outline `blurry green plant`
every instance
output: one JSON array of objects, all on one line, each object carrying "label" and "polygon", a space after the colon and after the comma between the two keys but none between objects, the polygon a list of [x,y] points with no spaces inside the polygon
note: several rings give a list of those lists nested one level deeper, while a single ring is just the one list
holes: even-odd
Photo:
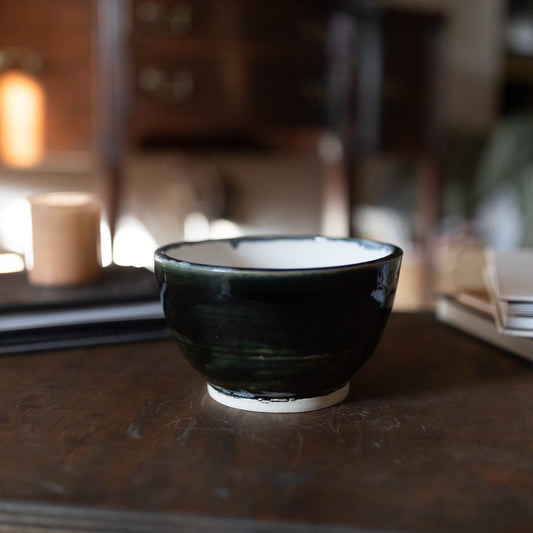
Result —
[{"label": "blurry green plant", "polygon": [[444,160],[444,194],[442,206],[443,217],[454,215],[469,219],[475,216],[476,210],[483,202],[499,191],[512,188],[519,200],[520,215],[524,224],[523,246],[533,246],[533,113],[527,112],[505,118],[497,124],[487,133],[464,131],[454,131],[448,135]]},{"label": "blurry green plant", "polygon": [[480,202],[492,193],[505,186],[513,188],[519,201],[519,205],[524,226],[523,246],[533,246],[533,113],[521,113],[504,120],[494,128],[482,155],[474,183],[473,198],[476,203]]}]

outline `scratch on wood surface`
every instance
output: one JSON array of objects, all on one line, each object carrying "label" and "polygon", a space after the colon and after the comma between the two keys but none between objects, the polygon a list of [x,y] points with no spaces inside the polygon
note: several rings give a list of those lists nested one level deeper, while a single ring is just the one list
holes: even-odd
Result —
[{"label": "scratch on wood surface", "polygon": [[200,407],[203,409],[205,408],[205,404],[208,399],[210,399],[210,397],[207,391],[205,391],[203,395],[200,403]]},{"label": "scratch on wood surface", "polygon": [[296,433],[298,438],[296,462],[299,463],[301,459],[302,455],[303,445],[304,441],[303,436],[301,432],[297,426],[296,429]]},{"label": "scratch on wood surface", "polygon": [[[179,444],[183,446],[187,441],[191,433],[197,425],[196,415],[194,409],[193,401],[190,399],[189,404],[191,414],[189,416],[186,420],[187,421],[187,425],[183,427],[183,426],[178,429],[182,429],[181,433],[175,439]],[[180,427],[176,425],[176,428]]]},{"label": "scratch on wood surface", "polygon": [[2,480],[13,484],[19,488],[22,486],[33,485],[40,487],[48,491],[56,494],[63,495],[67,493],[67,491],[63,485],[44,479],[40,479],[30,475],[24,474],[20,472],[16,472],[2,471]]},{"label": "scratch on wood surface", "polygon": [[158,415],[163,407],[170,403],[170,399],[166,401],[151,401],[147,403],[139,413],[140,416]]},{"label": "scratch on wood surface", "polygon": [[38,483],[45,488],[57,494],[61,494],[62,495],[66,493],[66,489],[61,485],[48,481],[44,481],[44,480]]},{"label": "scratch on wood surface", "polygon": [[420,442],[419,442],[407,451],[394,459],[394,464],[400,465],[407,461],[411,463],[415,462],[419,462],[420,460],[424,460],[427,455],[426,450],[430,449],[433,443],[439,441],[439,436],[434,434],[431,438],[427,438],[427,436]]},{"label": "scratch on wood surface", "polygon": [[328,426],[331,432],[338,437],[340,434],[341,423],[337,422],[336,424],[335,421],[330,419],[329,421],[328,419]]},{"label": "scratch on wood surface", "polygon": [[395,417],[393,417],[393,423],[392,423],[385,429],[390,430],[395,429],[400,427],[400,421]]},{"label": "scratch on wood surface", "polygon": [[190,434],[194,429],[196,425],[196,418],[194,417],[190,417],[187,426],[184,427],[182,432],[177,436],[176,441],[182,445],[184,445],[188,439]]},{"label": "scratch on wood surface", "polygon": [[45,408],[40,410],[31,417],[24,427],[24,431],[29,431],[31,430],[34,423],[42,416],[51,411],[56,410],[59,406],[63,405],[62,402],[56,402],[51,405]]},{"label": "scratch on wood surface", "polygon": [[352,452],[354,455],[358,455],[362,448],[363,444],[363,432],[359,431],[360,432],[357,432],[354,438],[354,445],[352,449]]},{"label": "scratch on wood surface", "polygon": [[141,423],[136,422],[138,423],[134,423],[130,424],[128,428],[126,433],[128,439],[140,439],[142,438],[140,434]]}]

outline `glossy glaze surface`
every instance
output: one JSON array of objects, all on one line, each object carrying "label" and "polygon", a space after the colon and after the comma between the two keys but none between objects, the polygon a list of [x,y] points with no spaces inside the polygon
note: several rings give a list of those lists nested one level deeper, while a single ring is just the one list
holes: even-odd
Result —
[{"label": "glossy glaze surface", "polygon": [[[373,352],[381,336],[393,304],[403,254],[397,246],[385,245],[384,257],[363,263],[321,268],[269,269],[216,266],[216,256],[206,265],[177,259],[180,247],[202,246],[202,243],[169,245],[156,251],[155,268],[165,312],[172,332],[181,350],[191,365],[204,375],[209,384],[221,390],[245,397],[272,398],[301,398],[325,394],[342,387]],[[228,248],[237,248],[243,241],[269,245],[275,240],[292,243],[297,250],[299,243],[317,245],[317,255],[323,252],[319,242],[328,241],[383,250],[383,245],[369,241],[314,238],[255,237],[221,241]]]}]

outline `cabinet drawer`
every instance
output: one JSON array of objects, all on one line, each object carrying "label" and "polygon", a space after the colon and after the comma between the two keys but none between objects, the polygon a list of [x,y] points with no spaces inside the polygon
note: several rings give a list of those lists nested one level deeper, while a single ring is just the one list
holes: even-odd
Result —
[{"label": "cabinet drawer", "polygon": [[133,125],[139,137],[184,135],[189,133],[193,136],[231,126],[241,116],[242,100],[239,95],[242,88],[230,86],[228,71],[233,71],[234,65],[211,57],[195,58],[180,57],[176,58],[159,58],[155,61],[153,57],[139,57],[136,67],[136,85],[133,118]]},{"label": "cabinet drawer", "polygon": [[185,0],[135,0],[133,4],[133,25],[136,38],[149,41],[154,39],[183,41],[190,40],[241,40],[251,43],[276,43],[281,46],[310,46],[314,45],[323,46],[325,39],[329,7],[327,2],[303,0],[271,0],[267,2],[262,0]]},{"label": "cabinet drawer", "polygon": [[[134,138],[142,140],[170,138],[197,138],[222,135],[253,136],[263,125],[271,129],[322,124],[324,120],[326,63],[324,35],[327,22],[325,2],[237,0],[135,0],[132,45],[132,69],[135,86],[132,119]],[[168,17],[182,16],[189,21],[176,31],[169,27]]]},{"label": "cabinet drawer", "polygon": [[[240,130],[260,124],[267,124],[272,127],[299,124],[315,124],[323,121],[326,96],[322,70],[313,64],[294,65],[291,61],[258,60],[250,58],[246,61],[207,57],[199,58],[176,57],[172,59],[146,57],[139,59],[136,72],[136,90],[135,113],[137,127],[142,129],[143,125],[158,124],[166,133],[185,134],[187,128],[192,135],[191,128],[200,128],[201,132],[223,128]],[[208,123],[213,123],[213,128],[209,128]]]},{"label": "cabinet drawer", "polygon": [[231,86],[230,76],[237,66],[233,61],[218,57],[205,56],[201,57],[177,56],[172,57],[145,55],[139,54],[135,66],[136,105],[145,105],[157,103],[161,105],[186,107],[195,112],[211,112],[221,106],[228,107],[233,97],[229,94],[235,87]]}]

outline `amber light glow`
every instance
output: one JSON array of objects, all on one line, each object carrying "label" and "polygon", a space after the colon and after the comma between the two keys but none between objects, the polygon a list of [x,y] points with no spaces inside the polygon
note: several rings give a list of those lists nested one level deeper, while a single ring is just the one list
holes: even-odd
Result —
[{"label": "amber light glow", "polygon": [[10,71],[0,74],[0,156],[3,164],[18,167],[28,167],[38,163],[42,155],[44,107],[44,96],[42,87],[35,78],[18,71]]}]

